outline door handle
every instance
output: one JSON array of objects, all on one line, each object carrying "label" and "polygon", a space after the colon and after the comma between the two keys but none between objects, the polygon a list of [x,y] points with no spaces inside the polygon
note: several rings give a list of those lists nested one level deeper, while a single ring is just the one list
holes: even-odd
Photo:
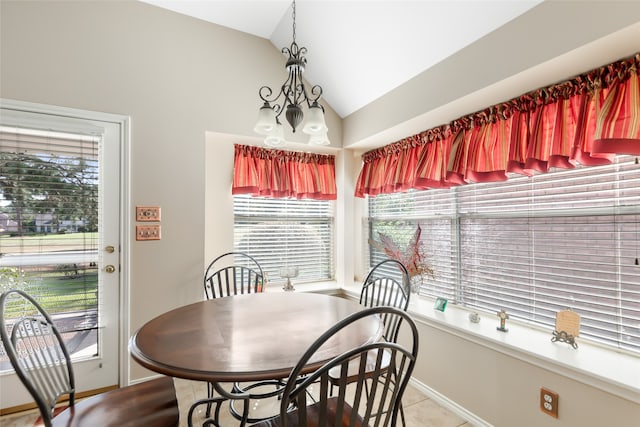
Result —
[{"label": "door handle", "polygon": [[113,265],[107,265],[105,268],[105,272],[110,273],[114,273],[116,269],[115,268]]}]

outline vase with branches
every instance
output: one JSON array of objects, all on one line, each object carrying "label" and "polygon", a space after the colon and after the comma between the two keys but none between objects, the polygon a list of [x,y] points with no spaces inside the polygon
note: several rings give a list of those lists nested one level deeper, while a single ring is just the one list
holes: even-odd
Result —
[{"label": "vase with branches", "polygon": [[420,225],[418,225],[410,240],[405,245],[388,235],[378,231],[378,240],[369,239],[369,244],[374,248],[384,253],[391,258],[401,262],[407,269],[411,282],[411,291],[417,293],[424,282],[426,276],[433,278],[435,277],[435,272],[432,266],[428,262],[421,236],[422,231]]}]

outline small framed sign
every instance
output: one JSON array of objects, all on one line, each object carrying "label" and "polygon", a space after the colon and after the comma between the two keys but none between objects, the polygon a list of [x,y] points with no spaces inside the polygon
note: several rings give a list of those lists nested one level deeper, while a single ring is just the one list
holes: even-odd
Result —
[{"label": "small framed sign", "polygon": [[558,311],[556,315],[556,324],[551,341],[554,342],[559,341],[568,343],[575,349],[577,349],[578,345],[574,339],[579,336],[580,322],[580,315],[570,310]]},{"label": "small framed sign", "polygon": [[439,311],[444,312],[448,301],[447,299],[438,297],[435,302],[434,309]]}]

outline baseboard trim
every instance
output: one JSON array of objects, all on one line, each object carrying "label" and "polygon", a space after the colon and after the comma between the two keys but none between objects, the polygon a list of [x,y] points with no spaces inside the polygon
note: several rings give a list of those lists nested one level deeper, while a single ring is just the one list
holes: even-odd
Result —
[{"label": "baseboard trim", "polygon": [[484,420],[430,387],[413,377],[410,380],[410,384],[437,403],[465,420],[475,427],[493,427],[493,425]]}]

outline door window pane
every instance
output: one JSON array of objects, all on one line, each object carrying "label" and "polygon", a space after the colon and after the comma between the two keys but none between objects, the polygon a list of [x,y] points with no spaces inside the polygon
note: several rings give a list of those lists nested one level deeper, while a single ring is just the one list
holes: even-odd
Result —
[{"label": "door window pane", "polygon": [[[98,246],[98,172],[99,138],[93,136],[2,126],[0,130],[0,291],[18,287],[31,294],[51,314],[65,338],[68,349],[76,357],[97,355],[98,291],[97,250]],[[8,362],[4,357],[4,351],[0,348],[0,371],[8,368]],[[10,307],[9,313],[19,317],[24,315],[20,307]]]}]

